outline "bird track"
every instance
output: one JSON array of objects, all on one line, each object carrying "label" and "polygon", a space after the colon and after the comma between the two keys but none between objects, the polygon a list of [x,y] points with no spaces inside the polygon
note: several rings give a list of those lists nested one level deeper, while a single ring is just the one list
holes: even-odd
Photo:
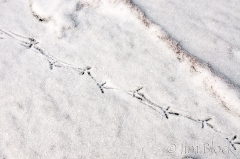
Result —
[{"label": "bird track", "polygon": [[[59,68],[61,68],[70,69],[76,72],[80,75],[86,75],[92,79],[96,84],[100,90],[102,94],[104,94],[106,89],[114,89],[119,90],[125,93],[126,93],[137,100],[141,103],[147,106],[158,113],[163,114],[167,120],[171,117],[169,116],[182,117],[192,121],[200,124],[202,129],[205,129],[205,127],[209,127],[211,129],[215,132],[223,135],[227,135],[221,131],[217,129],[211,124],[209,122],[213,119],[209,117],[204,119],[198,119],[191,116],[180,113],[180,111],[176,110],[177,111],[172,111],[169,106],[165,108],[164,107],[157,104],[156,104],[144,95],[141,91],[144,87],[139,87],[136,89],[132,91],[126,91],[120,88],[116,88],[108,87],[106,82],[101,83],[97,81],[97,79],[92,75],[90,66],[86,66],[85,68],[76,67],[72,65],[58,59],[53,56],[39,46],[38,47],[39,42],[32,38],[25,37],[17,34],[10,31],[5,31],[1,29],[0,30],[0,39],[5,39],[5,35],[6,36],[10,37],[26,48],[31,50],[45,57],[49,64],[50,69],[51,71],[54,67]],[[229,143],[233,148],[235,150],[237,150],[236,145],[240,145],[240,141],[234,141],[238,138],[235,134],[231,139],[227,138],[226,138]]]}]

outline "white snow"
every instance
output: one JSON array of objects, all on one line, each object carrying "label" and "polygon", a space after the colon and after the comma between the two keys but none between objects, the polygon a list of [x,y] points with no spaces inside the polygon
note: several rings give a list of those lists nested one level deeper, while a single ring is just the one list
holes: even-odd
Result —
[{"label": "white snow", "polygon": [[[239,158],[240,147],[239,142],[240,95],[238,83],[239,54],[237,30],[219,24],[219,32],[209,29],[215,25],[209,22],[208,31],[194,27],[194,23],[200,23],[206,19],[205,14],[212,18],[216,12],[220,12],[222,16],[237,15],[237,4],[227,3],[222,0],[214,7],[215,2],[202,3],[186,1],[180,5],[178,1],[141,1],[136,0],[132,2],[125,0],[76,0],[70,1],[62,0],[47,2],[42,0],[22,1],[18,3],[11,0],[0,1],[0,89],[0,158],[10,159],[23,158],[70,158],[160,158],[165,159],[172,158],[193,159],[206,158]],[[223,55],[230,45],[232,49],[231,58],[225,60]],[[185,26],[172,23],[178,19],[185,19]],[[202,15],[199,11],[209,4],[208,11]],[[170,6],[177,7],[179,12],[174,11],[166,12]],[[199,7],[192,15],[190,6],[194,7],[197,3]],[[193,21],[188,21],[186,15],[192,17]],[[232,20],[232,26],[237,24],[237,20]],[[227,72],[227,69],[236,71],[236,73]],[[179,45],[174,39],[182,40]],[[181,14],[180,10],[185,10],[186,14]],[[223,48],[222,52],[213,48]],[[201,36],[195,36],[196,30]],[[220,16],[221,21],[227,20]],[[187,36],[183,31],[189,31]],[[132,3],[138,4],[140,9],[136,6]],[[228,31],[235,34],[229,35]],[[221,8],[226,4],[227,8]],[[217,36],[211,37],[212,33]]]},{"label": "white snow", "polygon": [[149,1],[141,0],[132,0],[134,4],[138,5],[143,12],[153,21],[165,29],[172,37],[178,41],[183,48],[187,50],[190,54],[195,56],[206,63],[209,62],[213,68],[217,71],[219,75],[229,79],[239,87],[240,83],[240,76],[239,72],[240,68],[239,62],[237,59],[238,55],[234,52],[239,49],[240,33],[240,2],[233,0],[208,1],[176,0],[147,0]]}]

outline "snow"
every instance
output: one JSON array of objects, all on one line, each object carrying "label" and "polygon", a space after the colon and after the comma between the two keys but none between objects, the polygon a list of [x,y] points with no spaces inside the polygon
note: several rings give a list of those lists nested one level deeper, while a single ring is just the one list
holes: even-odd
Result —
[{"label": "snow", "polygon": [[175,39],[179,42],[181,46],[191,54],[195,56],[200,60],[210,63],[213,68],[217,71],[219,75],[229,79],[239,87],[240,83],[240,76],[239,71],[240,67],[236,51],[240,49],[239,46],[240,36],[239,38],[240,30],[239,26],[240,22],[240,10],[239,8],[240,2],[232,0],[210,1],[197,1],[185,0],[181,1],[175,0],[151,0],[147,1],[141,0],[132,0],[134,4],[138,5],[140,8],[151,20],[159,25],[164,29]]},{"label": "snow", "polygon": [[[193,21],[185,20],[187,29],[179,24],[173,25],[170,17],[187,18],[187,16],[173,12],[165,13],[169,6],[177,6],[181,9],[199,4],[187,1],[184,5],[174,1],[151,1],[147,4],[143,1],[104,0],[100,1],[96,0],[75,1],[55,0],[48,2],[41,0],[23,1],[19,3],[9,0],[0,2],[1,7],[0,14],[1,21],[0,28],[0,122],[0,158],[118,158],[186,158],[239,158],[239,141],[240,93],[237,81],[238,74],[227,73],[226,69],[238,69],[239,52],[236,34],[228,35],[223,31],[218,34],[217,42],[213,44],[208,41],[214,40],[209,36],[202,36],[200,41],[196,41],[195,32],[204,35],[206,32],[197,28],[190,29],[193,22],[201,22],[205,17],[198,12],[206,5],[214,6],[214,2],[202,3],[193,16],[190,10],[186,13],[194,17]],[[205,12],[211,16],[220,10],[226,17],[230,13],[236,15],[237,9],[228,9],[222,10],[225,1],[221,0],[217,8],[208,8],[214,12]],[[227,46],[232,46],[232,58],[220,63]],[[179,30],[189,30],[188,37]],[[224,48],[222,53],[211,48]],[[162,10],[156,10],[161,4],[166,7]],[[227,27],[229,32],[239,31]],[[185,40],[178,43],[180,37]],[[182,42],[189,39],[189,44]],[[164,18],[158,18],[162,13]],[[223,44],[224,39],[229,42]],[[232,22],[237,24],[237,20]],[[139,5],[140,9],[135,4]]]}]

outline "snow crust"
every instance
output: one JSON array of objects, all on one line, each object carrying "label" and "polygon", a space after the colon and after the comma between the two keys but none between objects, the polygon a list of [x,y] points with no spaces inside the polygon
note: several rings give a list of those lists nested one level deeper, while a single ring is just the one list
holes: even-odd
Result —
[{"label": "snow crust", "polygon": [[[239,127],[240,109],[239,89],[237,81],[238,75],[229,74],[219,74],[226,70],[216,59],[222,59],[221,53],[213,55],[213,51],[207,55],[198,51],[219,46],[226,49],[221,40],[217,39],[220,43],[215,45],[198,42],[195,38],[189,38],[190,44],[178,43],[172,38],[176,36],[188,39],[178,29],[186,30],[183,26],[172,26],[162,27],[160,22],[170,26],[169,16],[183,16],[171,12],[160,18],[156,9],[161,3],[151,1],[146,5],[144,1],[98,0],[73,1],[55,0],[48,2],[42,0],[22,1],[18,3],[12,0],[0,1],[0,89],[0,157],[5,158],[132,158],[183,158],[210,158],[239,158]],[[230,60],[225,63],[227,68],[239,67],[239,63],[231,66],[230,62],[239,59],[237,55],[239,51],[237,47],[239,39],[231,40],[231,46],[236,45],[233,49],[236,55]],[[228,40],[232,38],[222,31],[218,36]],[[191,4],[186,2],[178,7],[183,10]],[[213,40],[209,37],[202,36],[202,41]],[[150,19],[143,13],[149,9]],[[196,17],[204,19],[196,10]],[[226,16],[234,11],[226,10]],[[191,27],[191,24],[186,23],[186,27]],[[133,3],[139,4],[141,10]],[[191,44],[197,42],[196,48]],[[172,5],[179,3],[172,1]],[[203,30],[199,34],[206,34]],[[208,65],[205,59],[210,60]]]}]

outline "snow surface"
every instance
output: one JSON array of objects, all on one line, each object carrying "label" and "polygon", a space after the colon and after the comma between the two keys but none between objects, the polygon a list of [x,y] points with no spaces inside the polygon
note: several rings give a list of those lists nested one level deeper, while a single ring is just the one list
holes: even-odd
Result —
[{"label": "snow surface", "polygon": [[[193,22],[197,23],[209,19],[199,13],[206,5],[210,6],[209,17],[214,17],[215,12],[220,12],[222,16],[237,15],[237,3],[233,5],[221,0],[215,8],[214,2],[202,3],[193,15],[190,10],[186,12],[193,17],[194,21],[188,21],[186,15],[173,12],[163,13],[169,6],[167,1],[151,1],[104,0],[53,0],[49,2],[42,0],[21,1],[17,3],[12,0],[1,0],[0,5],[0,89],[0,158],[10,159],[23,158],[61,158],[65,159],[86,158],[159,158],[165,159],[174,158],[188,159],[215,158],[240,158],[239,132],[240,104],[238,80],[239,55],[238,44],[239,40],[237,34],[239,30],[221,25],[223,30],[219,33],[214,30],[208,30],[209,36],[203,36],[206,32],[196,27],[192,27]],[[183,10],[199,3],[190,1],[181,2],[169,1],[173,5]],[[222,62],[224,51],[230,45],[234,54],[231,59]],[[170,17],[185,18],[186,26],[174,25]],[[199,39],[194,36],[196,31],[202,34]],[[223,48],[223,53],[212,48]],[[183,34],[180,30],[189,31],[187,35]],[[156,9],[162,5],[164,9],[160,11]],[[237,26],[239,20],[231,21]],[[235,74],[228,70],[234,69]],[[228,36],[228,31],[234,34]],[[217,17],[224,21],[224,17]],[[215,34],[214,39],[210,34]],[[188,40],[188,44],[182,42]],[[140,8],[132,3],[138,4]],[[211,28],[213,24],[208,23]],[[182,41],[178,43],[180,37]]]},{"label": "snow surface", "polygon": [[209,0],[205,1],[180,0],[132,0],[135,4],[139,6],[148,17],[163,28],[187,50],[193,55],[197,57],[198,59],[210,64],[220,76],[227,78],[240,87],[240,67],[239,63],[240,47],[240,1],[232,0],[222,0],[218,1],[214,0],[210,1]]}]

